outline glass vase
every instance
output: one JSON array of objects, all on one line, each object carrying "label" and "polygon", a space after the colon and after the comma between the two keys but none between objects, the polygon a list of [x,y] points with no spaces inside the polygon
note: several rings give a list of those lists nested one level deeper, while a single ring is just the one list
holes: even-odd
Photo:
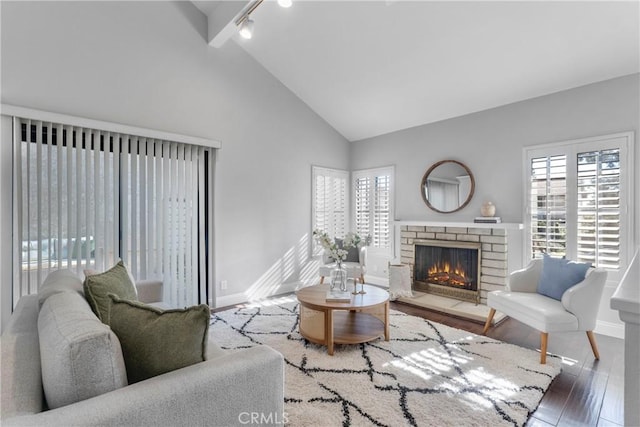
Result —
[{"label": "glass vase", "polygon": [[347,272],[342,263],[338,263],[331,273],[331,278],[330,283],[331,289],[338,289],[341,291],[347,291]]}]

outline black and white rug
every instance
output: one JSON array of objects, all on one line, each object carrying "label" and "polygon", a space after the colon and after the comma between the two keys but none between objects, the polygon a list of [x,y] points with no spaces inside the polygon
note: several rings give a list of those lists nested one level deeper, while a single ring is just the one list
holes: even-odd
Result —
[{"label": "black and white rug", "polygon": [[285,384],[285,410],[290,426],[522,426],[535,409],[552,380],[560,371],[560,359],[548,357],[546,365],[540,365],[537,352],[391,310],[390,317],[390,341],[378,340],[365,344],[336,346],[334,356],[328,356],[326,347],[309,343],[298,334],[298,304],[294,296],[249,305],[245,308],[230,310],[214,314],[209,332],[222,348],[235,349],[266,344],[282,353],[286,359]]}]

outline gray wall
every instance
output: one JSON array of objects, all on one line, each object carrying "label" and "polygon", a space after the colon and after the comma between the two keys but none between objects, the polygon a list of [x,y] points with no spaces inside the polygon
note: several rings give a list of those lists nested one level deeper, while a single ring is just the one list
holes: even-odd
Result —
[{"label": "gray wall", "polygon": [[[393,164],[396,168],[396,219],[469,222],[479,215],[483,201],[493,201],[497,208],[496,216],[501,216],[504,222],[523,223],[523,147],[627,131],[635,131],[635,226],[633,248],[640,243],[640,198],[639,194],[640,186],[640,148],[638,144],[640,125],[640,74],[635,74],[439,122],[408,129],[369,139],[351,143],[351,168],[358,169]],[[454,159],[466,164],[474,174],[476,186],[474,196],[470,204],[458,212],[451,214],[441,214],[430,210],[423,202],[420,192],[420,182],[425,171],[434,163],[444,159]],[[603,294],[599,311],[597,332],[622,337],[623,329],[617,313],[609,309],[609,300],[617,285],[616,280],[609,280]]]},{"label": "gray wall", "polygon": [[245,291],[277,293],[280,283],[310,279],[307,262],[310,225],[311,164],[347,169],[348,165],[348,142],[321,119],[231,40],[220,50],[206,44],[206,18],[189,2],[11,2],[1,1],[2,77],[2,103],[218,140],[222,143],[216,169],[216,251],[217,281],[228,280],[228,290],[218,290],[218,296],[235,295],[246,300]]},{"label": "gray wall", "polygon": [[[369,139],[351,143],[351,168],[359,169],[390,164],[396,164],[396,220],[470,221],[479,214],[483,201],[493,201],[497,208],[497,214],[506,222],[523,222],[523,201],[522,193],[523,147],[624,131],[636,131],[636,142],[640,125],[639,95],[640,87],[640,74],[635,74],[492,109],[439,122],[412,128]],[[470,204],[460,211],[452,214],[439,214],[428,209],[420,196],[420,183],[424,173],[433,163],[444,159],[455,159],[467,165],[475,177],[475,194]],[[640,151],[636,143],[636,166],[640,163]],[[636,192],[640,187],[640,176],[636,176]]]}]

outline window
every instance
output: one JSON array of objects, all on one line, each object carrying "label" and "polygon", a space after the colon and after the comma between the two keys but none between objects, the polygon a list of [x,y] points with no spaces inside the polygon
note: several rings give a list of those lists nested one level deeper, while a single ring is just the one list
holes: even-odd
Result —
[{"label": "window", "polygon": [[210,276],[208,259],[210,250],[206,243],[212,237],[211,204],[212,161],[215,152],[213,148],[45,121],[14,118],[14,227],[17,259],[13,294],[15,303],[20,296],[36,292],[48,273],[59,268],[70,268],[82,277],[84,269],[106,270],[122,258],[136,279],[160,278],[164,284],[164,301],[173,306],[185,306],[207,301]]},{"label": "window", "polygon": [[349,191],[348,182],[349,175],[347,171],[317,167],[312,167],[313,183],[312,191],[313,209],[313,229],[319,229],[327,233],[333,237],[343,237],[348,231],[348,202],[349,198],[348,189]]},{"label": "window", "polygon": [[539,258],[543,253],[590,263],[614,271],[623,271],[627,265],[633,213],[628,211],[633,208],[631,172],[633,133],[624,133],[526,149],[528,172],[528,211],[526,216],[530,257]]},{"label": "window", "polygon": [[354,198],[354,227],[356,232],[362,236],[371,235],[371,247],[382,249],[381,252],[391,252],[393,243],[392,239],[393,201],[393,167],[385,167],[385,168],[362,170],[353,173]]}]

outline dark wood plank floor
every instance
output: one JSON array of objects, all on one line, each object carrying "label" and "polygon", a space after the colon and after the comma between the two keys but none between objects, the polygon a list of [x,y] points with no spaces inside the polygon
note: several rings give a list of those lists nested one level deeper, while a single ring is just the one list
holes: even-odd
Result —
[{"label": "dark wood plank floor", "polygon": [[[586,334],[582,332],[549,334],[548,352],[563,357],[562,371],[554,380],[537,409],[527,423],[527,427],[572,426],[624,426],[623,414],[624,348],[623,340],[596,334],[600,357],[599,361],[594,359]],[[489,337],[539,351],[539,332],[517,321],[508,318],[486,333]],[[425,318],[453,327],[480,334],[484,325],[475,322],[401,303],[391,302],[391,308],[413,315]]]}]

